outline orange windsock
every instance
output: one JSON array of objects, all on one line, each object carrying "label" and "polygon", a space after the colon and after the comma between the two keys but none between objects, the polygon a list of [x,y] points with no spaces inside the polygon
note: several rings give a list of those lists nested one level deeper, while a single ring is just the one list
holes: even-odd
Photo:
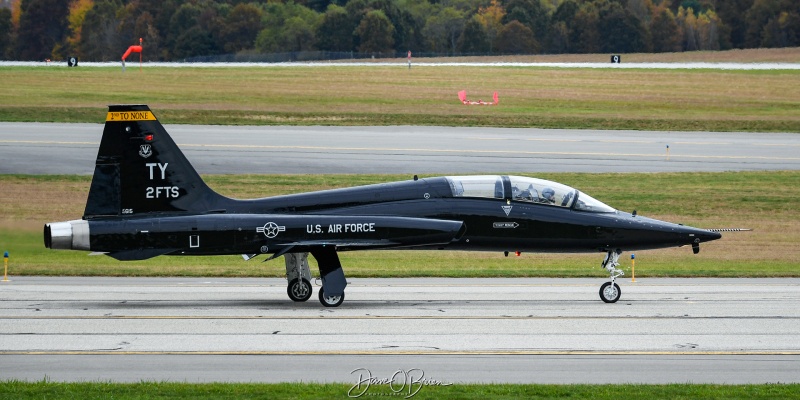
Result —
[{"label": "orange windsock", "polygon": [[122,58],[123,62],[132,52],[141,53],[142,51],[142,46],[138,45],[134,45],[129,47],[125,53],[123,54]]}]

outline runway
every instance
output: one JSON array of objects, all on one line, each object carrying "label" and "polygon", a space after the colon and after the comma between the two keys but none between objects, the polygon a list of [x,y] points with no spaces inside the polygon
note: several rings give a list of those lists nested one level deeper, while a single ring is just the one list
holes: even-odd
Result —
[{"label": "runway", "polygon": [[[622,282],[622,301],[609,306],[598,299],[600,279],[352,279],[342,308],[323,309],[314,296],[308,303],[292,303],[287,297],[284,279],[12,277],[12,283],[0,283],[0,375],[5,379],[137,382],[141,380],[255,382],[307,381],[356,383],[366,372],[382,380],[400,371],[443,382],[569,383],[741,383],[800,382],[800,279],[640,279],[638,283]],[[485,173],[719,171],[800,169],[800,135],[771,133],[658,132],[424,127],[243,127],[173,125],[166,128],[201,174],[255,173],[363,173],[462,174]],[[102,131],[102,124],[0,123],[0,174],[91,174]]]},{"label": "runway", "polygon": [[0,374],[7,379],[104,380],[136,382],[141,380],[257,382],[302,381],[357,383],[357,376],[366,372],[383,379],[397,371],[424,371],[425,377],[443,382],[578,383],[663,383],[678,382],[737,383],[800,382],[800,279],[640,279],[634,283],[621,279],[623,297],[617,304],[605,304],[598,299],[599,279],[456,279],[434,278],[392,279],[350,279],[345,302],[339,309],[323,308],[314,297],[306,303],[292,303],[287,297],[284,279],[12,277],[12,282],[0,284]]},{"label": "runway", "polygon": [[[561,172],[660,172],[683,171],[800,170],[800,135],[789,133],[666,132],[443,127],[409,126],[359,127],[216,126],[168,125],[166,129],[201,174],[276,173],[285,174],[359,173],[446,174]],[[0,174],[91,174],[102,133],[102,124],[8,123],[0,123]]]}]

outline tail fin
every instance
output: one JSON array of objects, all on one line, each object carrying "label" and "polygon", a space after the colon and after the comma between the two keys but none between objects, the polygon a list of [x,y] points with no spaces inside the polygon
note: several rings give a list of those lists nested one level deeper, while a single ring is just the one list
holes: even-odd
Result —
[{"label": "tail fin", "polygon": [[203,181],[157,119],[146,105],[110,105],[96,161],[96,165],[83,218],[88,219],[100,216],[115,216],[157,212],[204,212],[218,208],[227,199],[210,189]]}]

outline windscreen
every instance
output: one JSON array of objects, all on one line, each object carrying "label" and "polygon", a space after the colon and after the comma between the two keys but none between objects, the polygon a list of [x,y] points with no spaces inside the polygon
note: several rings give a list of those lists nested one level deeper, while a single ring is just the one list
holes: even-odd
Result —
[{"label": "windscreen", "polygon": [[[509,176],[512,200],[569,208],[574,207],[575,210],[590,212],[615,212],[616,210],[584,193],[573,188],[556,182],[541,179],[517,176]],[[453,197],[469,197],[504,198],[504,190],[502,176],[486,175],[479,176],[455,176],[445,177],[449,181]]]}]

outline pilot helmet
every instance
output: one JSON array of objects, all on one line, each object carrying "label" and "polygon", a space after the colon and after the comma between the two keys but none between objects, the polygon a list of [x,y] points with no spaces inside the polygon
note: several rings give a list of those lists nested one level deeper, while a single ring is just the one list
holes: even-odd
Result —
[{"label": "pilot helmet", "polygon": [[554,198],[555,192],[552,188],[546,187],[548,188],[543,189],[542,194],[545,199],[552,201],[554,201]]}]

